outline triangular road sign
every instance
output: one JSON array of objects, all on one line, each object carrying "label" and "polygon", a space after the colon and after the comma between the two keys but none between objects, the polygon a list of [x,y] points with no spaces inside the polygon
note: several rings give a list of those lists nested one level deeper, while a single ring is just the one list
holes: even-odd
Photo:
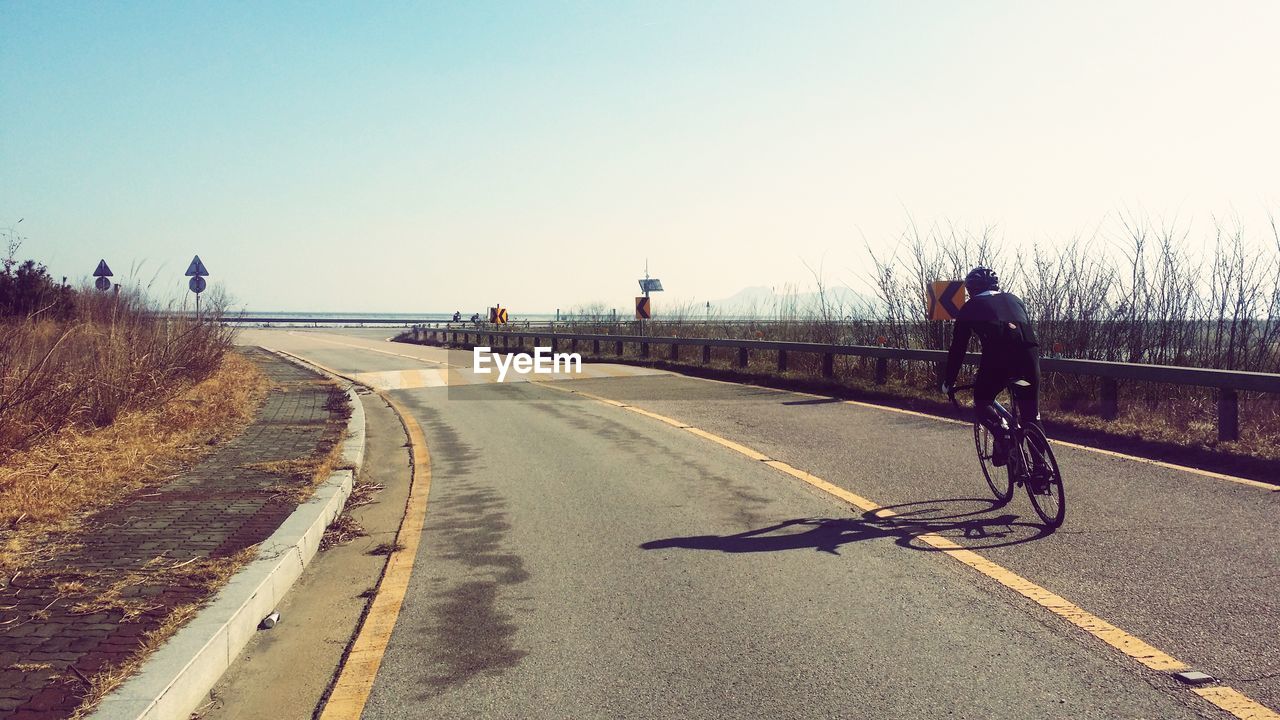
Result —
[{"label": "triangular road sign", "polygon": [[99,263],[93,274],[94,277],[110,277],[114,275],[103,258]]},{"label": "triangular road sign", "polygon": [[196,255],[191,262],[185,274],[187,277],[198,276],[207,276],[210,274],[205,267],[198,255]]}]

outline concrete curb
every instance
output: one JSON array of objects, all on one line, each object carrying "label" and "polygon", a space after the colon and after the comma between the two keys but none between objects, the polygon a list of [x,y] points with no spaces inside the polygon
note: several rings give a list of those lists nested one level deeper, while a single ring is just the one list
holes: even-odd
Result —
[{"label": "concrete curb", "polygon": [[[139,672],[106,697],[90,716],[91,720],[176,720],[188,718],[255,634],[261,621],[276,608],[318,550],[324,532],[343,509],[358,470],[346,469],[334,471],[307,502],[301,504],[261,546],[257,558],[240,569],[205,607],[146,661]],[[344,384],[352,406],[341,464],[356,469],[362,466],[365,447],[365,420],[363,408],[351,382],[279,352],[280,357]]]}]

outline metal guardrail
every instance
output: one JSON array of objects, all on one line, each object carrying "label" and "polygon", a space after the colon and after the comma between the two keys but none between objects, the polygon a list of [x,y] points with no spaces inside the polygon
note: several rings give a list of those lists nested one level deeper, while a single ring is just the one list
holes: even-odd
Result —
[{"label": "metal guardrail", "polygon": [[[746,368],[751,352],[775,352],[778,372],[786,372],[789,354],[806,353],[822,356],[822,376],[834,378],[834,356],[850,356],[876,359],[875,383],[887,383],[887,360],[945,363],[947,351],[873,346],[837,345],[817,343],[736,339],[691,338],[556,332],[551,330],[461,327],[442,323],[414,326],[413,333],[415,340],[431,339],[438,342],[469,346],[477,344],[486,336],[491,347],[497,347],[497,338],[502,338],[502,349],[522,347],[527,338],[536,346],[540,339],[547,339],[556,350],[560,341],[569,341],[575,351],[580,342],[591,342],[593,354],[601,354],[601,343],[612,343],[614,355],[622,356],[625,345],[637,345],[642,358],[650,357],[651,345],[668,346],[668,360],[680,361],[679,348],[689,346],[702,347],[701,362],[707,365],[711,360],[711,348],[737,348],[737,367]],[[1100,394],[1101,415],[1110,421],[1118,417],[1118,381],[1125,380],[1215,388],[1218,392],[1218,434],[1221,441],[1239,440],[1239,391],[1280,393],[1280,374],[1060,358],[1042,358],[1041,369],[1045,372],[1097,377],[1102,379]],[[968,352],[965,364],[977,364],[980,355]]]},{"label": "metal guardrail", "polygon": [[406,326],[418,326],[437,323],[436,321],[413,318],[379,318],[375,317],[355,318],[322,317],[301,315],[292,317],[276,316],[238,315],[224,315],[219,320],[224,323],[292,324],[329,325],[364,325],[368,324]]}]

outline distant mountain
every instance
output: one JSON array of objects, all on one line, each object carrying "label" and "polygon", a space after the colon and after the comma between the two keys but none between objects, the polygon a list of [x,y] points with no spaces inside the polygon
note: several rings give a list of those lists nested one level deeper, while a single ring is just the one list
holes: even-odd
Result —
[{"label": "distant mountain", "polygon": [[[723,315],[759,315],[768,316],[793,312],[804,313],[818,310],[821,303],[818,292],[799,292],[794,288],[784,286],[775,288],[764,286],[746,287],[731,296],[718,301],[711,301],[712,308]],[[829,309],[842,315],[856,315],[877,303],[875,299],[844,287],[827,288],[825,300]]]}]

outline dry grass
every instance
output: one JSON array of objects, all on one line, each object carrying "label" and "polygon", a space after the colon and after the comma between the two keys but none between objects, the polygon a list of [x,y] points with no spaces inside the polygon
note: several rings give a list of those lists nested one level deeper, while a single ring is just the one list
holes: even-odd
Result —
[{"label": "dry grass", "polygon": [[367,505],[372,504],[378,492],[384,489],[384,485],[377,483],[359,481],[354,485],[345,505],[345,509],[348,510]]},{"label": "dry grass", "polygon": [[404,546],[397,542],[393,543],[382,543],[376,546],[368,552],[369,555],[378,556],[388,556],[395,552],[403,550]]},{"label": "dry grass", "polygon": [[348,543],[357,538],[367,536],[367,532],[362,524],[344,511],[326,530],[321,541],[320,550],[325,551]]},{"label": "dry grass", "polygon": [[54,665],[47,663],[34,663],[18,662],[10,665],[5,669],[26,673],[31,672],[37,672],[54,669]]},{"label": "dry grass", "polygon": [[326,529],[320,547],[322,551],[348,543],[357,538],[367,536],[367,532],[360,522],[349,514],[353,509],[372,504],[376,496],[385,487],[381,484],[357,480],[344,505],[343,513]]},{"label": "dry grass", "polygon": [[241,466],[245,469],[257,470],[292,481],[315,479],[321,459],[314,457],[309,457],[290,460],[274,461],[252,463]]},{"label": "dry grass", "polygon": [[291,460],[263,462],[244,465],[245,469],[257,470],[280,478],[281,482],[268,486],[264,491],[275,496],[285,496],[298,503],[306,501],[318,486],[325,482],[334,471],[353,469],[351,465],[342,463],[343,440],[346,434],[343,430],[336,433],[336,437],[323,439],[316,453],[308,457]]},{"label": "dry grass", "polygon": [[0,571],[10,575],[56,549],[43,546],[50,533],[71,531],[85,514],[106,506],[141,487],[158,484],[203,455],[213,445],[241,430],[265,396],[269,382],[254,363],[238,353],[226,353],[213,375],[199,383],[186,382],[174,396],[155,408],[123,411],[106,427],[86,430],[72,425],[24,450],[10,455],[0,466]]},{"label": "dry grass", "polygon": [[347,495],[347,502],[343,503],[342,512],[324,532],[324,537],[320,542],[320,550],[329,550],[342,544],[346,544],[354,539],[369,536],[361,522],[351,517],[351,511],[366,505],[371,505],[378,493],[384,488],[383,484],[357,481],[351,489],[351,495]]},{"label": "dry grass", "polygon": [[[107,598],[73,606],[74,611],[90,613],[108,610],[130,610],[140,603],[119,596],[122,590],[132,585],[147,584],[180,585],[195,589],[207,597],[225,584],[236,571],[256,555],[258,546],[250,546],[232,556],[216,558],[197,558],[183,562],[170,564],[157,557],[144,568],[113,581],[106,589]],[[203,602],[194,602],[171,608],[160,625],[144,634],[137,650],[124,662],[107,668],[88,678],[72,678],[88,686],[81,705],[71,717],[77,719],[87,717],[102,699],[139,670],[145,660],[195,616]]]},{"label": "dry grass", "polygon": [[231,346],[233,332],[210,317],[199,320],[185,315],[160,312],[140,290],[112,294],[83,291],[74,293],[67,320],[46,319],[41,315],[0,319],[0,460],[66,428],[87,429],[109,425],[121,412],[155,406],[193,382],[209,377]]},{"label": "dry grass", "polygon": [[216,590],[242,565],[249,560],[257,549],[255,545],[232,556],[212,558],[199,557],[177,562],[170,562],[163,556],[158,556],[137,569],[122,574],[113,572],[108,576],[85,573],[75,582],[81,586],[77,594],[81,599],[70,606],[70,611],[76,614],[93,614],[107,612],[120,612],[123,616],[119,622],[130,622],[149,612],[163,609],[163,605],[131,593],[135,588],[147,586],[183,587],[205,592]]}]

